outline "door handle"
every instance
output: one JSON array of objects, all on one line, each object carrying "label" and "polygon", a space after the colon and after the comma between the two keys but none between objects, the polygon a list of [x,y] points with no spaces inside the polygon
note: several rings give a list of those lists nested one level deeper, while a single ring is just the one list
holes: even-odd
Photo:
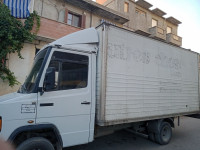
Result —
[{"label": "door handle", "polygon": [[85,101],[80,104],[90,105],[90,102]]},{"label": "door handle", "polygon": [[54,103],[40,103],[40,107],[53,106],[54,106]]}]

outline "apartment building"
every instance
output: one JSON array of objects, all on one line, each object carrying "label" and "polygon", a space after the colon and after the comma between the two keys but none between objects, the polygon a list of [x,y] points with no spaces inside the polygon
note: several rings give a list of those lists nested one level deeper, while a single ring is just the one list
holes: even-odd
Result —
[{"label": "apartment building", "polygon": [[117,25],[122,25],[128,21],[128,17],[124,14],[116,11],[107,7],[100,5],[90,0],[37,0],[36,2],[35,0],[34,10],[36,10],[41,17],[41,25],[40,30],[38,34],[38,37],[44,38],[43,37],[50,39],[50,41],[59,38],[72,32],[74,32],[85,28],[94,27],[98,26],[102,21],[106,21]]},{"label": "apartment building", "polygon": [[96,0],[96,2],[114,10],[115,10],[125,15],[129,18],[129,21],[124,24],[123,27],[136,32],[159,40],[162,40],[175,45],[180,46],[182,45],[182,38],[178,36],[178,25],[182,23],[181,22],[173,17],[171,17],[165,18],[166,13],[160,9],[159,8],[151,9],[150,9],[153,5],[144,0],[136,0],[138,1],[132,0]]},{"label": "apartment building", "polygon": [[[158,8],[151,10],[152,5],[144,0],[96,0],[96,2],[89,0],[35,0],[33,8],[38,14],[41,18],[41,22],[40,29],[37,35],[37,39],[31,43],[25,43],[23,48],[21,52],[24,59],[19,59],[16,54],[12,54],[8,56],[9,62],[8,60],[7,66],[14,72],[18,80],[22,85],[24,81],[30,70],[36,53],[45,45],[57,39],[66,35],[86,28],[99,26],[98,25],[103,22],[106,22],[114,24],[118,26],[126,28],[140,34],[168,42],[169,43],[181,46],[182,42],[182,38],[177,35],[178,26],[181,22],[176,19],[172,17],[166,18],[163,17],[166,13],[159,9]],[[8,84],[0,80],[0,95],[12,92],[17,91],[20,85],[18,85],[12,88],[8,86]]]},{"label": "apartment building", "polygon": [[[16,75],[18,81],[19,81],[22,85],[31,68],[36,52],[40,49],[45,45],[51,42],[68,34],[84,29],[84,28],[95,27],[102,23],[104,21],[115,24],[116,25],[121,26],[128,21],[128,17],[124,14],[99,4],[90,0],[35,0],[33,8],[38,14],[41,18],[41,22],[40,29],[37,35],[37,39],[31,43],[24,43],[24,46],[21,52],[24,59],[19,59],[17,54],[12,54],[8,56],[9,62],[8,60],[7,65],[12,72]],[[0,95],[6,94],[12,92],[17,91],[20,85],[16,85],[16,86],[12,88],[7,85],[9,84],[0,80]]]}]

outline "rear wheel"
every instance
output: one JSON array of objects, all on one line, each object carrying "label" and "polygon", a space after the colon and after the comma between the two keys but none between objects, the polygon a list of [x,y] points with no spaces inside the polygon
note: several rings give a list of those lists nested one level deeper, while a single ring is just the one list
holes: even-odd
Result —
[{"label": "rear wheel", "polygon": [[167,122],[162,122],[159,129],[159,132],[155,134],[155,139],[158,144],[165,145],[169,143],[171,139],[172,135],[172,130],[171,125]]},{"label": "rear wheel", "polygon": [[36,137],[28,139],[27,140],[20,144],[17,148],[17,150],[55,150],[53,146],[47,139],[40,137]]}]

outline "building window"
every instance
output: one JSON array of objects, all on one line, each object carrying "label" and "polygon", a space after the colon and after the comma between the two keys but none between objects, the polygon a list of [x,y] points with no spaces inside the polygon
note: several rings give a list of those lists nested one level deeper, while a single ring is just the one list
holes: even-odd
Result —
[{"label": "building window", "polygon": [[154,19],[152,19],[152,27],[158,26],[158,21]]},{"label": "building window", "polygon": [[129,3],[125,2],[124,5],[124,12],[128,13],[129,11]]},{"label": "building window", "polygon": [[146,17],[146,12],[144,12],[144,11],[137,8],[136,7],[135,13],[138,15]]},{"label": "building window", "polygon": [[167,26],[167,34],[170,33],[172,33],[172,28]]},{"label": "building window", "polygon": [[76,27],[85,28],[86,26],[86,14],[85,12],[81,15],[68,11],[68,10],[69,9],[65,8],[65,15],[64,22],[68,24]]},{"label": "building window", "polygon": [[74,14],[70,12],[68,13],[67,24],[78,27],[81,27],[81,16]]}]

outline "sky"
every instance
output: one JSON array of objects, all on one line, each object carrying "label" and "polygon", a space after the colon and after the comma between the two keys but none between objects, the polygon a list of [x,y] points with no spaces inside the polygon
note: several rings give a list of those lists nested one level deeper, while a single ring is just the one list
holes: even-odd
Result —
[{"label": "sky", "polygon": [[200,0],[145,0],[154,6],[151,8],[150,9],[158,8],[162,10],[168,14],[163,17],[168,17],[172,16],[178,20],[182,22],[183,23],[179,25],[178,30],[178,36],[182,37],[182,47],[187,49],[191,49],[193,51],[200,53],[200,37],[199,39],[200,33]]}]

